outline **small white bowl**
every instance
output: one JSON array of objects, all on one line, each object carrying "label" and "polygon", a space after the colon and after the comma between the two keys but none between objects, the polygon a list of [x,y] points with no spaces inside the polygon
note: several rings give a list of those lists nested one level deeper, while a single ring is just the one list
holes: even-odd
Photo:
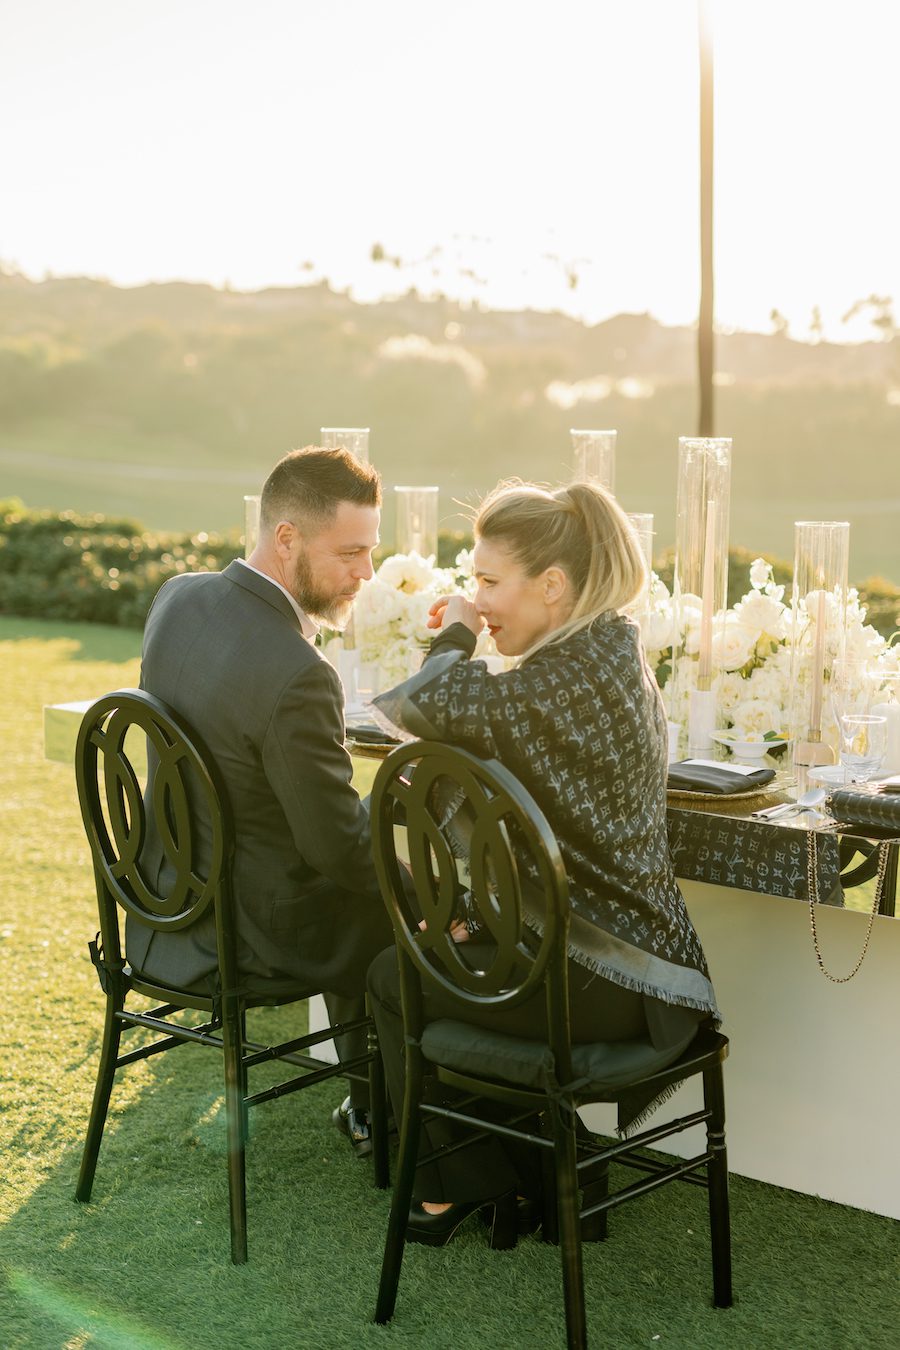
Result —
[{"label": "small white bowl", "polygon": [[747,741],[735,739],[732,733],[728,731],[712,732],[712,739],[728,748],[732,753],[735,759],[745,761],[761,761],[769,751],[788,744],[788,739],[772,739],[757,741]]}]

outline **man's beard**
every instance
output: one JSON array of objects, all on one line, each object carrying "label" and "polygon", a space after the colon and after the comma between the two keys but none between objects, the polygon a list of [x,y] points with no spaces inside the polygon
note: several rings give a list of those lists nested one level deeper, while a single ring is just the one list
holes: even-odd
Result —
[{"label": "man's beard", "polygon": [[335,594],[324,591],[317,583],[305,552],[300,552],[297,559],[291,590],[297,602],[307,615],[336,630],[343,631],[349,622],[356,592],[351,596],[344,593]]}]

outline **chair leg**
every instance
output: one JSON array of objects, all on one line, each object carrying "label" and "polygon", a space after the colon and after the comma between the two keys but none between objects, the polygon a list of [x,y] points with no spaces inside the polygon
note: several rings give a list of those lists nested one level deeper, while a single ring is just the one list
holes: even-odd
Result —
[{"label": "chair leg", "polygon": [[75,1195],[77,1201],[87,1203],[90,1199],[94,1177],[114,1080],[122,1030],[122,1024],[116,1014],[122,1008],[122,999],[110,993],[107,998],[103,1039],[91,1111]]},{"label": "chair leg", "polygon": [[374,1184],[378,1189],[386,1189],[390,1184],[388,1146],[388,1120],[385,1077],[374,1021],[371,1021],[368,1031],[368,1048],[372,1056],[369,1067],[369,1089],[370,1119],[372,1136]]},{"label": "chair leg", "polygon": [[224,1000],[222,1029],[226,1108],[231,1242],[231,1256],[233,1264],[241,1264],[247,1261],[246,1191],[245,1166],[245,1120],[246,1108],[243,1086],[245,1072],[242,1041],[242,1011],[235,996],[226,996]]},{"label": "chair leg", "polygon": [[[585,1184],[583,1192],[584,1207],[586,1208],[607,1198],[609,1194],[609,1165],[607,1161],[594,1178]],[[606,1241],[608,1234],[608,1210],[603,1210],[582,1220],[581,1229],[583,1241]]]},{"label": "chair leg", "polygon": [[241,1035],[240,1058],[241,1108],[241,1120],[245,1145],[249,1140],[249,1110],[246,1100],[249,1094],[247,1066],[244,1061],[244,1049],[247,1039],[246,1009],[242,1007],[240,1014],[240,1025]]},{"label": "chair leg", "polygon": [[712,1114],[707,1126],[708,1147],[714,1156],[707,1167],[710,1226],[713,1274],[714,1306],[724,1308],[733,1306],[728,1174],[725,1135],[725,1109],[723,1076],[721,1063],[703,1073],[705,1106]]},{"label": "chair leg", "polygon": [[586,1350],[587,1340],[584,1294],[578,1181],[576,1163],[577,1157],[574,1118],[574,1108],[564,1116],[563,1111],[554,1105],[553,1118],[557,1205],[560,1239],[567,1332],[567,1345],[570,1350]]},{"label": "chair leg", "polygon": [[375,1322],[381,1324],[387,1323],[394,1313],[404,1251],[406,1231],[414,1183],[421,1129],[421,1117],[420,1106],[423,1076],[422,1058],[418,1054],[411,1060],[407,1059],[406,1085],[401,1126],[400,1149],[375,1313]]},{"label": "chair leg", "polygon": [[[541,1237],[543,1242],[555,1245],[559,1244],[558,1201],[556,1181],[555,1156],[549,1149],[541,1148],[540,1153],[541,1179]],[[539,1116],[539,1132],[546,1137],[552,1133],[548,1113],[544,1111]]]}]

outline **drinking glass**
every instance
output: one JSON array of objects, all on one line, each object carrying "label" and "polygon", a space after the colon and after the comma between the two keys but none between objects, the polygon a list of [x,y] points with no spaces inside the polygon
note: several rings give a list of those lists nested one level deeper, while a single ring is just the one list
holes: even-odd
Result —
[{"label": "drinking glass", "polygon": [[829,686],[829,692],[835,723],[839,725],[842,717],[851,714],[869,714],[875,689],[874,673],[866,661],[842,657],[833,662]]},{"label": "drinking glass", "polygon": [[875,774],[884,759],[886,744],[887,720],[884,716],[851,712],[842,714],[840,718],[841,748],[841,763],[845,770],[845,776],[852,783],[864,783]]},{"label": "drinking glass", "polygon": [[379,672],[377,664],[372,662],[360,662],[355,668],[353,675],[353,701],[356,708],[366,709],[372,702],[379,690]]}]

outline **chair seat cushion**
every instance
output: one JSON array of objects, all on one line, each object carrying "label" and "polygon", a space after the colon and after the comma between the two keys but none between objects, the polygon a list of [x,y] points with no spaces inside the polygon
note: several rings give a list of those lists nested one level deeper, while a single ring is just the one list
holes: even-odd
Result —
[{"label": "chair seat cushion", "polygon": [[[423,1032],[421,1044],[423,1054],[432,1063],[458,1072],[539,1090],[545,1089],[552,1080],[554,1061],[550,1047],[544,1042],[531,1041],[449,1019],[439,1019],[428,1024]],[[667,1067],[680,1057],[693,1038],[693,1031],[684,1042],[659,1050],[648,1039],[589,1043],[572,1046],[572,1068],[580,1096],[615,1092]]]}]

